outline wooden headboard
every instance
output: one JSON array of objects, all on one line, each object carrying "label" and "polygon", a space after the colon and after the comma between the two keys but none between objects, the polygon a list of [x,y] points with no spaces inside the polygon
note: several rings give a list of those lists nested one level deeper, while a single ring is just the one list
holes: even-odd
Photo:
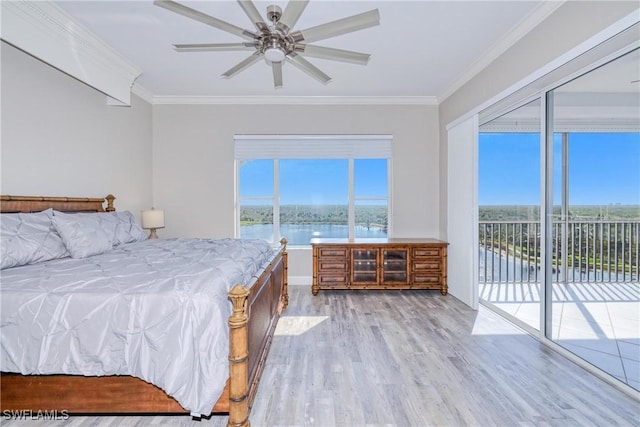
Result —
[{"label": "wooden headboard", "polygon": [[[113,204],[115,197],[110,194],[103,198],[86,198],[64,197],[21,196],[0,195],[0,213],[26,213],[42,211],[51,208],[63,212],[111,212],[116,210]],[[106,209],[103,205],[106,199],[107,204]]]}]

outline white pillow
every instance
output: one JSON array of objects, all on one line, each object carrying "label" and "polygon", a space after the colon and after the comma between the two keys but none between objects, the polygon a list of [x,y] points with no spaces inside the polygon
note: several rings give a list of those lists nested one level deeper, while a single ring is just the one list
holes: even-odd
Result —
[{"label": "white pillow", "polygon": [[104,228],[104,219],[100,219],[100,216],[105,214],[93,213],[87,213],[67,214],[56,211],[52,221],[54,225],[72,258],[82,258],[103,253],[113,248],[113,243],[114,229]]},{"label": "white pillow", "polygon": [[128,211],[124,211],[120,212],[112,212],[109,214],[117,219],[117,225],[114,236],[114,247],[122,244],[135,242],[145,240],[147,239],[147,235],[138,223],[132,213]]},{"label": "white pillow", "polygon": [[31,213],[13,213],[0,215],[0,237],[1,245],[0,268],[3,269],[61,258],[70,256],[68,250],[54,227],[52,220],[53,212],[51,208],[41,212]]}]

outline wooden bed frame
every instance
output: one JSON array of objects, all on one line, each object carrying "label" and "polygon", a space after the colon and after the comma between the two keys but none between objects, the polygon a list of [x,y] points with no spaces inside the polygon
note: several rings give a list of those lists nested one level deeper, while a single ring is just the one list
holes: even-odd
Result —
[{"label": "wooden bed frame", "polygon": [[[233,307],[233,312],[228,321],[230,333],[229,376],[222,394],[212,409],[212,414],[229,414],[228,426],[249,426],[249,414],[276,326],[281,313],[288,304],[287,263],[286,241],[284,238],[277,253],[255,281],[247,286],[238,284],[228,294]],[[136,377],[126,376],[89,377],[72,375],[26,375],[2,373],[0,380],[0,411],[18,411],[22,410],[43,411],[64,410],[68,413],[91,414],[188,413],[176,401],[159,388]],[[35,212],[50,208],[66,212],[108,212],[115,211],[113,204],[115,196],[109,195],[103,199],[96,198],[4,196],[0,197],[0,213]]]}]

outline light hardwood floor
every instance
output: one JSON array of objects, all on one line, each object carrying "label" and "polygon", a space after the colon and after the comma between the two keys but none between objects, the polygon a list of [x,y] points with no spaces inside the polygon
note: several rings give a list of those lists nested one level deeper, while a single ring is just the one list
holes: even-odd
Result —
[{"label": "light hardwood floor", "polygon": [[[543,345],[486,308],[475,312],[451,296],[442,297],[438,291],[322,291],[314,298],[308,286],[291,286],[290,304],[279,324],[251,414],[252,426],[602,426],[640,426],[640,403],[589,373]],[[226,417],[216,417],[196,423],[187,416],[109,417],[78,417],[46,424],[56,426],[116,426],[177,425],[198,427],[226,425]],[[42,421],[3,421],[6,426],[44,425]]]}]

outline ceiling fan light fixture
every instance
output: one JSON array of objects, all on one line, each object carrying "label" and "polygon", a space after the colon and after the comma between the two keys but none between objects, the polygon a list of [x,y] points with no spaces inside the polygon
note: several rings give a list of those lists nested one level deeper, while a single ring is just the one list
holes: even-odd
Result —
[{"label": "ceiling fan light fixture", "polygon": [[285,52],[280,48],[274,47],[269,47],[271,48],[268,48],[264,51],[264,55],[267,60],[271,62],[281,62],[284,60],[285,56]]}]

